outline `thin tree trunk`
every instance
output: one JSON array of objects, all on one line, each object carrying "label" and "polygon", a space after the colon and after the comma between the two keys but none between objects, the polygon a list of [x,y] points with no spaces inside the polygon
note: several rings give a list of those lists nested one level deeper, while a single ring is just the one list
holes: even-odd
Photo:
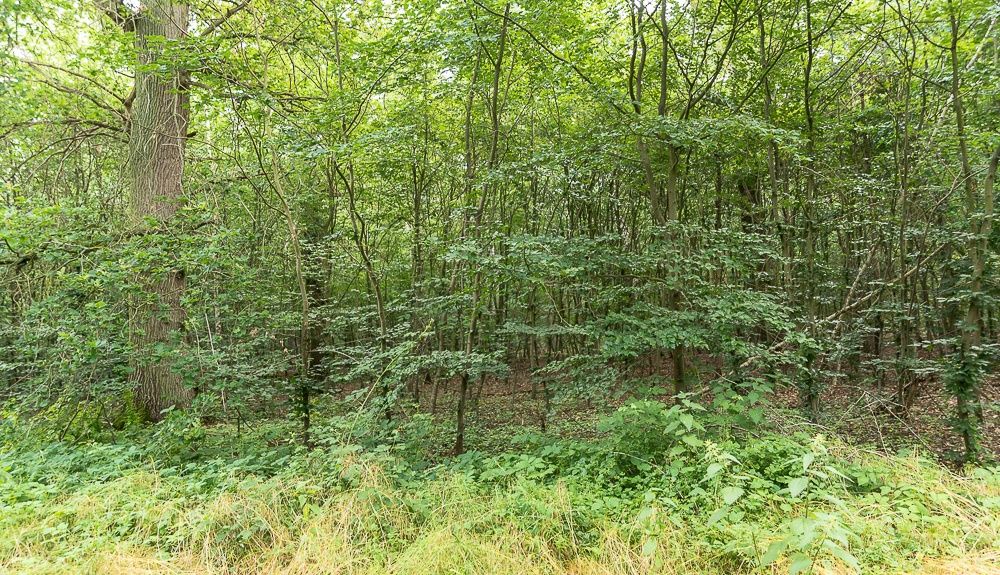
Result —
[{"label": "thin tree trunk", "polygon": [[[496,167],[498,155],[500,109],[499,88],[508,29],[510,4],[506,4],[499,40],[498,52],[494,68],[491,99],[490,103],[492,136],[487,167],[487,171],[491,171]],[[477,334],[482,294],[482,272],[477,270],[474,276],[469,328],[466,335],[465,352],[467,357],[472,355]],[[465,419],[468,393],[469,371],[463,371],[461,375],[460,400],[458,408],[456,441],[454,451],[456,455],[464,453]],[[480,238],[482,221],[487,199],[488,185],[484,183],[474,219],[473,235],[477,240]]]},{"label": "thin tree trunk", "polygon": [[[965,123],[964,106],[961,91],[961,79],[957,46],[960,39],[960,27],[953,2],[948,0],[950,31],[949,57],[951,66],[951,98],[954,111],[966,205],[966,211],[970,226],[970,234],[967,247],[972,274],[969,299],[965,320],[961,327],[961,361],[974,361],[981,343],[981,315],[982,279],[986,260],[988,256],[988,236],[991,226],[993,211],[992,190],[1000,147],[993,155],[986,180],[983,213],[979,214],[975,185],[970,164]],[[978,375],[975,369],[965,372],[972,374],[967,381],[962,381],[967,388],[957,391],[957,407],[966,458],[974,458],[977,450],[975,439],[973,418],[982,418],[979,403]]]}]

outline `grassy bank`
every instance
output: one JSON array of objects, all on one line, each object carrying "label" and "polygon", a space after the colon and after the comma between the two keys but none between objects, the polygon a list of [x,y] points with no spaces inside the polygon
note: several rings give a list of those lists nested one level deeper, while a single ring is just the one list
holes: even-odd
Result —
[{"label": "grassy bank", "polygon": [[887,457],[816,436],[766,434],[740,439],[682,425],[675,446],[645,443],[634,419],[620,417],[589,442],[540,436],[520,436],[507,453],[472,453],[458,459],[428,460],[427,442],[397,441],[392,448],[330,442],[310,452],[273,439],[285,431],[275,427],[236,439],[230,429],[205,429],[193,422],[106,442],[73,445],[58,442],[30,443],[9,423],[0,468],[0,571],[7,573],[311,573],[467,573],[496,574],[787,573],[1000,573],[1000,474],[988,467],[957,474],[915,454]]}]

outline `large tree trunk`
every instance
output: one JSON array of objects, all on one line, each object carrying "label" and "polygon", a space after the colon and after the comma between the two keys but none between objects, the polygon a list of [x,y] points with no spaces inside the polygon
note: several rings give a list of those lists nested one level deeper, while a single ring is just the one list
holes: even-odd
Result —
[{"label": "large tree trunk", "polygon": [[[135,75],[135,91],[131,109],[131,130],[129,144],[131,179],[130,210],[134,225],[142,232],[148,225],[148,218],[153,218],[158,226],[169,226],[182,198],[182,179],[189,117],[186,73],[172,64],[164,53],[163,38],[168,43],[186,36],[189,13],[187,5],[166,0],[149,0],[133,18],[138,59]],[[173,371],[169,356],[150,353],[175,340],[183,328],[185,313],[181,305],[181,298],[185,288],[184,272],[171,262],[162,262],[165,273],[145,275],[141,280],[152,297],[135,308],[131,317],[132,342],[140,353],[132,375],[137,405],[151,421],[160,420],[162,411],[172,406],[186,406],[194,393],[185,387],[180,374]]]}]

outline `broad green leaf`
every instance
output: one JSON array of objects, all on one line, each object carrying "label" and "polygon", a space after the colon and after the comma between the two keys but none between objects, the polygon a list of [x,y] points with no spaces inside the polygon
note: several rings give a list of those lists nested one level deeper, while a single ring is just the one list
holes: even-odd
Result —
[{"label": "broad green leaf", "polygon": [[724,469],[724,465],[716,462],[710,465],[707,470],[704,480],[709,480],[720,472]]},{"label": "broad green leaf", "polygon": [[831,551],[832,554],[860,574],[861,570],[858,561],[851,553],[842,547],[831,541],[826,541],[823,546]]},{"label": "broad green leaf", "polygon": [[744,492],[742,488],[734,486],[727,486],[720,491],[724,502],[728,505],[731,505],[743,496]]},{"label": "broad green leaf", "polygon": [[655,539],[649,539],[643,544],[642,549],[642,555],[647,557],[652,555],[656,551],[658,544]]},{"label": "broad green leaf", "polygon": [[687,434],[682,437],[682,441],[687,444],[691,446],[696,448],[701,447],[705,444],[703,441],[692,434]]},{"label": "broad green leaf", "polygon": [[710,517],[707,523],[708,526],[712,526],[728,514],[729,510],[729,506],[723,506],[723,507],[715,511]]},{"label": "broad green leaf", "polygon": [[678,418],[684,425],[687,429],[687,430],[691,430],[694,424],[694,419],[692,415],[688,413],[681,413]]},{"label": "broad green leaf", "polygon": [[789,568],[789,575],[795,575],[808,569],[812,565],[812,560],[807,556],[800,553],[792,555],[792,562]]},{"label": "broad green leaf", "polygon": [[770,543],[767,549],[761,558],[761,566],[765,566],[777,560],[782,552],[788,547],[788,540],[781,540]]},{"label": "broad green leaf", "polygon": [[808,477],[798,477],[800,478],[795,478],[789,481],[788,487],[789,493],[791,497],[798,497],[808,486],[809,481]]},{"label": "broad green leaf", "polygon": [[652,516],[654,512],[652,508],[646,507],[640,511],[637,517],[637,521],[642,522],[648,520]]}]

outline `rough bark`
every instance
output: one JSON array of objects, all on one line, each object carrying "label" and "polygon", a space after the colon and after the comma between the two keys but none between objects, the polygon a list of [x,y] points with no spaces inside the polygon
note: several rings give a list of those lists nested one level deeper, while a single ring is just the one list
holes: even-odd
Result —
[{"label": "rough bark", "polygon": [[[129,150],[131,185],[130,212],[137,229],[146,231],[152,218],[156,226],[169,228],[183,196],[182,181],[189,116],[186,72],[172,64],[164,53],[164,44],[183,38],[187,32],[189,13],[187,5],[166,0],[151,0],[132,19],[138,56],[135,78],[135,96],[131,106]],[[164,273],[144,275],[141,279],[152,298],[134,308],[132,318],[132,341],[139,353],[132,376],[137,407],[152,421],[160,420],[163,410],[173,406],[186,407],[193,397],[193,391],[185,387],[181,375],[173,370],[169,356],[155,353],[159,347],[168,346],[180,336],[186,316],[181,301],[185,286],[184,272],[171,262],[163,262]]]}]

